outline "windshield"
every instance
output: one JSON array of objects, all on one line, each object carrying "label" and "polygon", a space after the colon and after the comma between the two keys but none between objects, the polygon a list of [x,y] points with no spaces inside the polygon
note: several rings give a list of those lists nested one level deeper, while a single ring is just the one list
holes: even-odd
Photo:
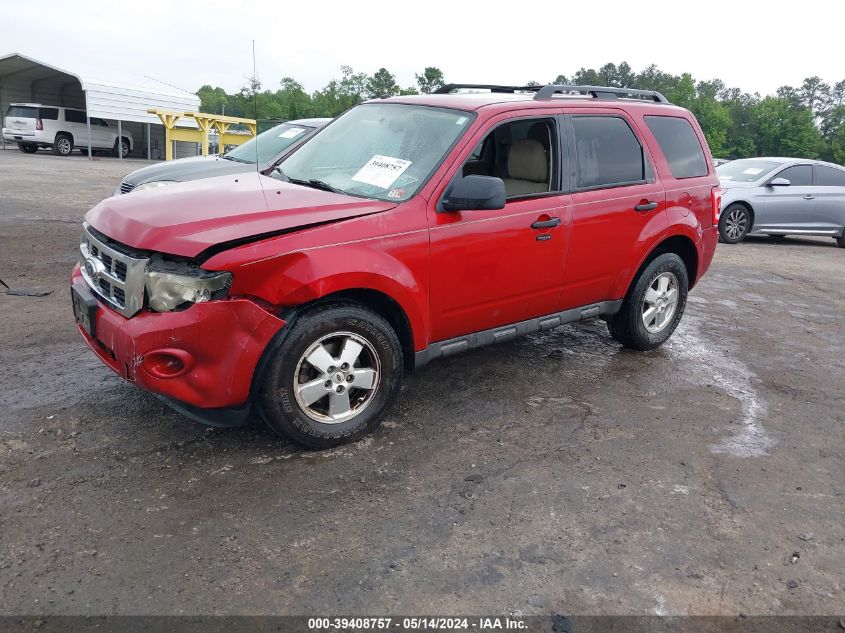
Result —
[{"label": "windshield", "polygon": [[256,164],[256,157],[259,163],[266,163],[273,159],[281,152],[302,138],[314,128],[307,126],[289,123],[285,123],[274,127],[260,134],[255,138],[248,141],[226,153],[224,158],[241,162]]},{"label": "windshield", "polygon": [[716,167],[717,174],[720,179],[737,182],[753,182],[761,178],[780,165],[778,162],[756,159],[744,159],[740,160],[735,160]]},{"label": "windshield", "polygon": [[413,196],[431,175],[452,146],[470,124],[471,117],[469,113],[444,108],[396,104],[375,103],[360,105],[347,112],[284,162],[281,166],[286,178],[305,183],[317,181],[343,193],[386,200],[405,200]]}]

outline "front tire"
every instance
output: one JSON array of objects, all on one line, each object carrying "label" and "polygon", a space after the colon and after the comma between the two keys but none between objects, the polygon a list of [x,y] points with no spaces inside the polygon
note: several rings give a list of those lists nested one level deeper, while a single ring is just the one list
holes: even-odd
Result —
[{"label": "front tire", "polygon": [[735,244],[742,241],[746,236],[751,227],[752,220],[750,212],[743,204],[733,203],[726,208],[720,215],[718,227],[720,241],[729,244]]},{"label": "front tire", "polygon": [[329,448],[359,439],[376,428],[398,393],[403,373],[403,354],[397,335],[385,319],[360,304],[348,302],[334,302],[314,307],[297,318],[286,335],[282,344],[271,359],[257,398],[260,412],[268,425],[278,433],[311,448]]},{"label": "front tire", "polygon": [[654,349],[666,341],[674,331],[681,319],[686,305],[689,283],[686,265],[676,253],[663,253],[651,261],[638,275],[623,302],[621,309],[608,322],[608,328],[612,337],[627,348],[643,351]]}]

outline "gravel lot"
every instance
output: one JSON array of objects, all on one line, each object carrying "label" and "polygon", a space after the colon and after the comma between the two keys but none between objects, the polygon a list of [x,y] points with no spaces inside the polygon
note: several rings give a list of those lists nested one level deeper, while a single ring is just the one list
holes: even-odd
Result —
[{"label": "gravel lot", "polygon": [[622,351],[600,322],[571,326],[434,363],[409,377],[394,411],[376,435],[338,450],[310,453],[279,439],[260,425],[233,430],[209,430],[172,412],[154,398],[115,377],[86,349],[73,324],[67,286],[83,214],[142,161],[97,160],[0,152],[0,277],[12,287],[53,289],[46,298],[0,296],[0,614],[371,614],[375,613],[762,614],[842,614],[845,610],[845,254],[830,240],[753,240],[737,246],[720,246],[710,273],[692,295],[681,328],[664,348],[645,354]]}]

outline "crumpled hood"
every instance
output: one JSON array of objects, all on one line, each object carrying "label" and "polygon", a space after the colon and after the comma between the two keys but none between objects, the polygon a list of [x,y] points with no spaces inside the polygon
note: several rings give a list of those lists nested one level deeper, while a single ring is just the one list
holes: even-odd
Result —
[{"label": "crumpled hood", "polygon": [[194,257],[209,248],[222,243],[385,211],[394,207],[395,203],[364,199],[290,184],[260,174],[250,173],[199,180],[108,198],[89,211],[85,219],[96,230],[117,241],[134,248],[190,257]]},{"label": "crumpled hood", "polygon": [[243,163],[212,156],[197,156],[153,164],[136,170],[126,175],[121,181],[137,186],[144,183],[156,181],[185,181],[237,173],[244,173],[257,170],[254,164]]}]

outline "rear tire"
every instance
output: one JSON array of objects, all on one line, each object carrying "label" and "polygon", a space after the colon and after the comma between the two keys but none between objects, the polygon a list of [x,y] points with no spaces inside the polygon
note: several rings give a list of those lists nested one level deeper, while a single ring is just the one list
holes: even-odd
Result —
[{"label": "rear tire", "polygon": [[126,158],[130,151],[129,141],[124,137],[116,140],[114,145],[112,151],[114,157],[119,157]]},{"label": "rear tire", "polygon": [[30,143],[17,143],[18,147],[21,152],[30,154],[38,152],[38,145]]},{"label": "rear tire", "polygon": [[359,439],[376,428],[398,393],[404,368],[402,349],[397,335],[385,319],[360,304],[348,302],[333,302],[316,306],[299,316],[288,331],[280,348],[274,352],[256,398],[259,410],[266,423],[276,432],[308,447],[322,449],[336,446]]},{"label": "rear tire", "polygon": [[52,148],[53,154],[61,156],[69,156],[73,150],[73,140],[71,136],[67,134],[61,133],[56,135]]},{"label": "rear tire", "polygon": [[720,215],[718,227],[720,241],[729,244],[735,244],[741,242],[746,236],[751,228],[752,220],[751,214],[747,207],[738,203],[733,203],[726,208]]},{"label": "rear tire", "polygon": [[643,351],[654,349],[666,341],[675,330],[682,317],[687,299],[689,281],[686,266],[676,253],[664,253],[654,258],[637,276],[624,300],[621,308],[608,322],[608,328],[612,337],[627,348]]},{"label": "rear tire", "polygon": [[845,248],[845,228],[843,228],[843,232],[840,236],[836,238],[837,245],[841,248]]}]

